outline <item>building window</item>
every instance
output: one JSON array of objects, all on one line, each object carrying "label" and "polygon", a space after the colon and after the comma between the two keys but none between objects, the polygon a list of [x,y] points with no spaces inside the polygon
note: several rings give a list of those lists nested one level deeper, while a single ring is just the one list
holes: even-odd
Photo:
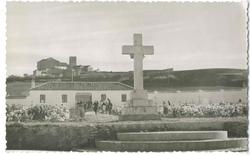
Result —
[{"label": "building window", "polygon": [[67,95],[63,94],[62,97],[62,103],[67,103]]},{"label": "building window", "polygon": [[124,102],[128,99],[127,98],[126,94],[122,94],[121,98],[123,103]]},{"label": "building window", "polygon": [[40,97],[40,103],[45,103],[46,99],[46,98],[44,94],[41,94]]},{"label": "building window", "polygon": [[101,101],[107,100],[106,99],[106,94],[101,94]]}]

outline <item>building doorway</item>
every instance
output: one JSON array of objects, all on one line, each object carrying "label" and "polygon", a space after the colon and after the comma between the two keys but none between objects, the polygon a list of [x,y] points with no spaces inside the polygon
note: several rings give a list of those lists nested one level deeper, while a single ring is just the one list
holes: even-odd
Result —
[{"label": "building doorway", "polygon": [[77,108],[77,103],[80,103],[78,102],[84,103],[84,104],[86,111],[93,111],[92,104],[92,94],[87,92],[86,93],[78,92],[80,93],[76,93],[75,98],[75,105]]}]

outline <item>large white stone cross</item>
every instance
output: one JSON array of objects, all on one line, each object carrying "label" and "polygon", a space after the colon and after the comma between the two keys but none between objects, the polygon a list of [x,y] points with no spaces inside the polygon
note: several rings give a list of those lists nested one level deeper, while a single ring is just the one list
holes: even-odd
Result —
[{"label": "large white stone cross", "polygon": [[144,55],[153,55],[154,53],[154,47],[152,46],[142,46],[142,34],[134,34],[134,46],[130,46],[128,45],[122,46],[122,54],[127,54],[131,55],[131,58],[134,58],[134,90],[143,90],[143,61]]}]

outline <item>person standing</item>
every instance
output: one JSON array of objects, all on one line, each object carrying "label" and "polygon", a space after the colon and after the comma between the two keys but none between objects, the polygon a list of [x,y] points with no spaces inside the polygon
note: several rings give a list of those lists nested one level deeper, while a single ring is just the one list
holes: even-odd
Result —
[{"label": "person standing", "polygon": [[77,107],[78,112],[80,116],[80,119],[82,122],[85,116],[85,109],[83,104],[80,100],[80,102],[78,102]]},{"label": "person standing", "polygon": [[163,103],[163,110],[164,108],[163,112],[166,116],[168,113],[168,105],[164,100]]},{"label": "person standing", "polygon": [[108,103],[109,101],[108,106],[109,116],[112,112],[112,106],[113,106],[110,99],[108,99]]},{"label": "person standing", "polygon": [[94,104],[94,111],[97,116],[98,105],[99,105],[98,101],[95,101]]},{"label": "person standing", "polygon": [[107,106],[105,102],[106,101],[103,101],[102,108],[103,113],[107,112],[106,111],[106,108]]},{"label": "person standing", "polygon": [[92,109],[93,105],[93,103],[94,102],[90,101],[90,107],[88,108]]},{"label": "person standing", "polygon": [[82,102],[85,112],[87,109],[87,103],[86,102]]},{"label": "person standing", "polygon": [[241,99],[239,99],[238,103],[240,104],[241,103]]},{"label": "person standing", "polygon": [[107,115],[109,111],[109,102],[108,101],[104,102],[106,103],[106,107],[105,112]]}]

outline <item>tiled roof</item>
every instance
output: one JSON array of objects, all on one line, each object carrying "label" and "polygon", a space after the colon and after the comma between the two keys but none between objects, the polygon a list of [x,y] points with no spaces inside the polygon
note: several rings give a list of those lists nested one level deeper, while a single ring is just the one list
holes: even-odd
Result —
[{"label": "tiled roof", "polygon": [[133,87],[123,84],[119,82],[49,82],[44,84],[43,84],[33,88],[29,89],[30,90],[133,90]]}]

